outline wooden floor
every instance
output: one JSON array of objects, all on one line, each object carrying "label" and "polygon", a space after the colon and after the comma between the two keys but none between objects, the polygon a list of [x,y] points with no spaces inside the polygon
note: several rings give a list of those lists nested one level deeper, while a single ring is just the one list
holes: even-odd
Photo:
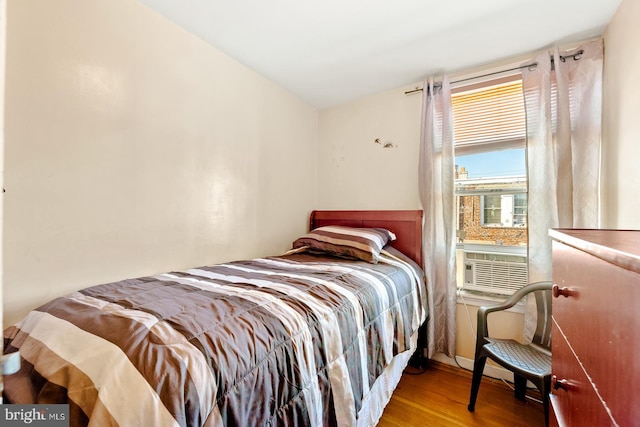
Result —
[{"label": "wooden floor", "polygon": [[[501,381],[485,377],[482,381],[474,413],[467,411],[471,380],[471,373],[467,370],[431,361],[429,366],[423,374],[415,375],[407,374],[418,370],[408,368],[400,382],[378,425],[379,427],[412,426],[507,426],[511,427],[522,426],[530,426],[545,427],[544,414],[541,403],[529,400],[525,403],[516,399],[511,389]],[[539,400],[539,394],[534,390],[531,395]]]}]

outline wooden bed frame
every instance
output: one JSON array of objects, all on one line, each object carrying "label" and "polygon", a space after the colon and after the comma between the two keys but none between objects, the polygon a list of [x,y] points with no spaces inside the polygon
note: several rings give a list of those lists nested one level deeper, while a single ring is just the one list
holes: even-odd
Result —
[{"label": "wooden bed frame", "polygon": [[310,230],[321,226],[334,225],[357,227],[376,227],[388,229],[396,235],[396,240],[391,245],[416,261],[423,268],[422,245],[423,210],[313,210],[310,216]]}]

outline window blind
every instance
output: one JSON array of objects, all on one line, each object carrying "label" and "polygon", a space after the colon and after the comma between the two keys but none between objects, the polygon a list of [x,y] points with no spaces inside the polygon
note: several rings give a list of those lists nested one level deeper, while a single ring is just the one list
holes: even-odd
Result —
[{"label": "window blind", "polygon": [[513,81],[461,92],[452,95],[452,107],[454,126],[454,138],[456,154],[471,154],[491,150],[509,148],[520,148],[525,146],[526,134],[526,120],[522,84],[522,80],[518,79]]}]

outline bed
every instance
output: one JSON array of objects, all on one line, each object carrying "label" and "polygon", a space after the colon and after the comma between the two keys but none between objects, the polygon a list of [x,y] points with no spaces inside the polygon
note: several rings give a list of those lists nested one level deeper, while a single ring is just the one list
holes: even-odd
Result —
[{"label": "bed", "polygon": [[24,319],[4,330],[4,353],[20,351],[22,362],[19,373],[5,377],[4,403],[68,403],[70,425],[166,426],[234,425],[375,426],[418,344],[418,331],[428,317],[422,263],[422,211],[313,211],[310,217],[310,232],[296,239],[287,254],[190,269],[94,286],[54,300],[30,312]]}]

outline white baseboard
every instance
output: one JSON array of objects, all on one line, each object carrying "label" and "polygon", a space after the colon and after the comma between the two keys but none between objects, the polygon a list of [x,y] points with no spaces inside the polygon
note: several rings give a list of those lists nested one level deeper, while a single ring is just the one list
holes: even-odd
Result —
[{"label": "white baseboard", "polygon": [[[456,359],[451,358],[442,353],[436,353],[432,359],[436,361],[458,367],[461,367],[472,372],[473,370],[474,361],[470,359],[459,356],[456,356]],[[484,375],[492,378],[501,379],[513,383],[513,373],[510,371],[494,364],[489,361],[485,364]]]}]

